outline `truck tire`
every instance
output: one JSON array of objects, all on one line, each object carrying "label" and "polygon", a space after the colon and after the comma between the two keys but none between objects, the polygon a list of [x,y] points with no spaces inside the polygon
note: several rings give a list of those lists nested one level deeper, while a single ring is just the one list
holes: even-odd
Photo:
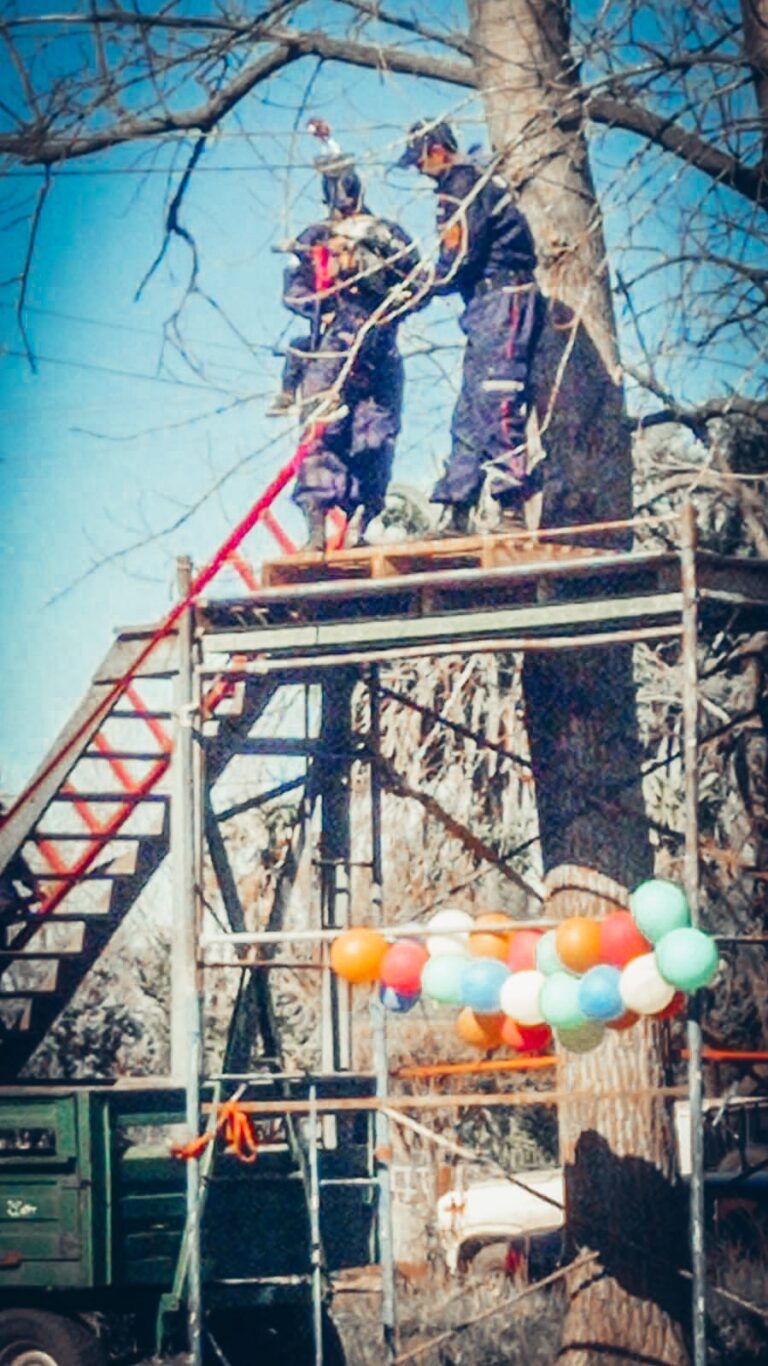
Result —
[{"label": "truck tire", "polygon": [[106,1360],[100,1344],[94,1334],[78,1323],[51,1313],[29,1309],[0,1311],[0,1366],[105,1366]]},{"label": "truck tire", "polygon": [[[481,1247],[468,1264],[467,1273],[477,1282],[482,1282],[490,1286],[501,1287],[508,1283],[507,1259],[509,1247],[509,1241],[497,1241]],[[0,1356],[0,1366],[4,1365]]]}]

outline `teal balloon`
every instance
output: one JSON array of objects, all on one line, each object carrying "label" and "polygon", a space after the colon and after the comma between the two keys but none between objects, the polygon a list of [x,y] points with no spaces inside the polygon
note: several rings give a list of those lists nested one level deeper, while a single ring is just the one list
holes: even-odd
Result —
[{"label": "teal balloon", "polygon": [[446,954],[430,958],[422,969],[421,985],[422,993],[431,1000],[441,1004],[459,1005],[463,1001],[461,984],[464,968],[470,961],[467,955]]},{"label": "teal balloon", "polygon": [[499,1004],[501,987],[510,975],[508,967],[497,958],[467,958],[462,972],[461,983],[462,1003],[479,1013],[492,1013],[501,1009]]},{"label": "teal balloon", "polygon": [[650,942],[655,944],[674,929],[690,926],[690,912],[684,892],[676,883],[663,879],[650,879],[639,885],[630,897],[630,907],[634,920],[641,932]]},{"label": "teal balloon", "polygon": [[718,951],[714,938],[700,930],[692,927],[683,927],[672,930],[656,944],[655,953],[659,972],[667,982],[684,992],[693,992],[709,983],[715,975],[718,965]]},{"label": "teal balloon", "polygon": [[578,999],[580,1008],[588,1019],[594,1021],[609,1021],[619,1018],[626,1009],[619,990],[620,972],[616,967],[603,964],[594,967],[587,971],[579,983]]},{"label": "teal balloon", "polygon": [[556,972],[565,972],[565,968],[557,953],[555,946],[556,930],[549,930],[537,941],[535,958],[536,968],[547,977]]},{"label": "teal balloon", "polygon": [[561,1029],[556,1031],[556,1038],[558,1043],[567,1050],[576,1053],[585,1053],[591,1051],[601,1043],[605,1033],[605,1028],[603,1024],[595,1020],[590,1020],[574,1029]]},{"label": "teal balloon", "polygon": [[546,978],[541,990],[540,1009],[545,1021],[553,1028],[567,1030],[576,1028],[586,1023],[586,1017],[579,1003],[580,979],[564,971],[556,971]]}]

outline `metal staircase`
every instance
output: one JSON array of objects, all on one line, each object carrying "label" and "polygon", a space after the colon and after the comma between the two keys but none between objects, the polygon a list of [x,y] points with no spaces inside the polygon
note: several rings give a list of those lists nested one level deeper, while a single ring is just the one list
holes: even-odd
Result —
[{"label": "metal staircase", "polygon": [[[223,565],[233,569],[250,593],[259,588],[259,581],[240,546],[257,521],[264,525],[284,551],[295,548],[272,512],[272,504],[293,476],[314,437],[310,429],[293,456],[158,625],[121,631],[96,673],[89,689],[23,792],[0,823],[0,1080],[9,1081],[17,1077],[168,853],[170,838],[170,773],[174,748],[174,680],[178,671],[178,628]],[[251,680],[243,684],[226,676],[210,678],[200,704],[208,726],[208,773],[212,783],[219,777],[273,692],[272,682]],[[224,656],[229,666],[238,656]]]},{"label": "metal staircase", "polygon": [[[169,851],[169,775],[173,753],[171,689],[174,680],[168,651],[160,657],[153,657],[150,674],[132,682],[94,729],[88,728],[59,771],[58,764],[32,799],[1,831],[4,867],[23,859],[37,895],[21,895],[0,926],[0,1014],[4,1027],[0,1043],[0,1073],[5,1081],[17,1075],[75,992]],[[261,684],[241,688],[214,681],[203,700],[213,733],[211,777],[218,778],[257,717],[271,691]],[[109,685],[122,659],[126,637],[119,637],[63,736],[75,732],[94,711],[94,695]],[[54,757],[61,751],[61,735],[50,753]],[[228,710],[222,716],[221,705],[228,699]]]}]

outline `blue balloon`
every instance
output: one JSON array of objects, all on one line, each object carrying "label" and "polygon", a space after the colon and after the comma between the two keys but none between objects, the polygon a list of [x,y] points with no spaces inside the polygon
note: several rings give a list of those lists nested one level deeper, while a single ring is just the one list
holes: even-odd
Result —
[{"label": "blue balloon", "polygon": [[619,991],[620,972],[618,968],[608,965],[598,965],[587,971],[579,983],[578,998],[579,1007],[588,1020],[609,1021],[619,1018],[626,1010]]},{"label": "blue balloon", "polygon": [[479,1013],[492,1013],[501,1009],[499,1004],[501,987],[511,974],[508,967],[498,959],[484,958],[470,960],[464,965],[461,978],[462,1003]]},{"label": "blue balloon", "polygon": [[413,1008],[420,998],[420,992],[413,995],[404,995],[396,992],[393,988],[381,985],[379,993],[382,1003],[387,1010],[397,1013],[407,1013]]}]

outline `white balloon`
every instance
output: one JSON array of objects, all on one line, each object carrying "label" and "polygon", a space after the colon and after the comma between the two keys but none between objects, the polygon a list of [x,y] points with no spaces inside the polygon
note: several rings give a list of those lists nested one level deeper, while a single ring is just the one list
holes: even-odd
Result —
[{"label": "white balloon", "polygon": [[[435,913],[426,924],[430,932],[426,940],[426,946],[430,956],[435,957],[447,955],[465,955],[468,936],[468,931],[472,929],[474,924],[473,918],[468,912],[458,909],[446,908]],[[438,934],[430,933],[434,930],[443,932]]]},{"label": "white balloon", "polygon": [[655,953],[651,952],[640,956],[630,961],[622,971],[619,982],[619,992],[626,1008],[641,1014],[654,1014],[663,1009],[668,1005],[675,993],[675,988],[665,981],[658,969]]},{"label": "white balloon", "polygon": [[539,1006],[539,1001],[543,984],[546,980],[543,973],[535,969],[516,971],[504,982],[500,994],[500,1008],[504,1014],[521,1024],[531,1026],[543,1023],[544,1019]]}]

